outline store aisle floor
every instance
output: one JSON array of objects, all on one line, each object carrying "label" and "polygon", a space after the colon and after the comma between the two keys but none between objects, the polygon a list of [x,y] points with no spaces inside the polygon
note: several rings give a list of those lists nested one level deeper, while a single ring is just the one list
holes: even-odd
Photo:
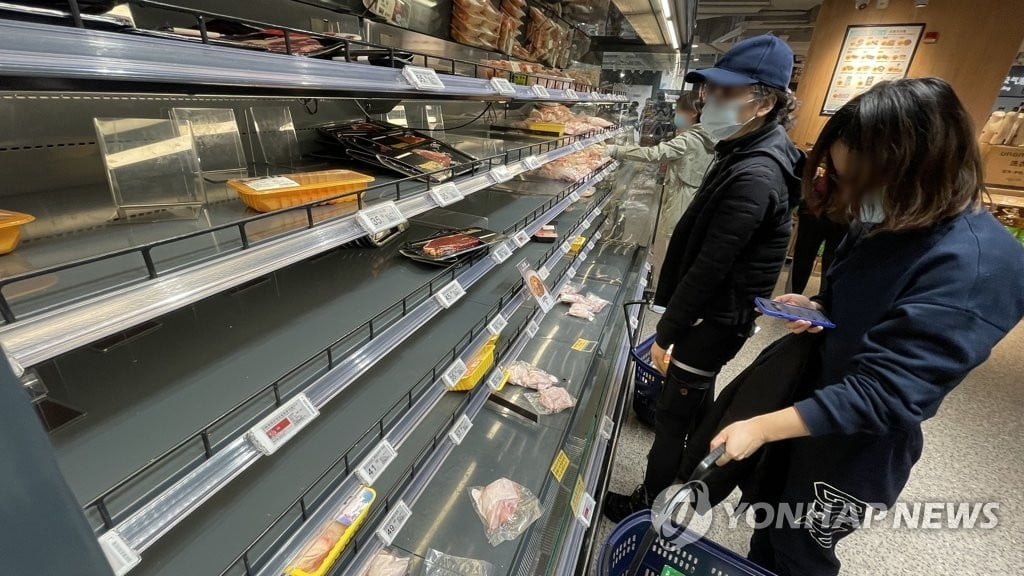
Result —
[{"label": "store aisle floor", "polygon": [[[904,502],[998,503],[998,525],[992,530],[926,530],[887,526],[861,530],[841,541],[837,552],[843,563],[842,576],[919,576],[946,575],[967,576],[1007,576],[1019,574],[1024,562],[1024,442],[1024,323],[998,346],[991,357],[946,399],[938,415],[925,424],[925,451],[900,499]],[[651,429],[639,422],[631,411],[621,433],[612,471],[611,490],[629,492],[642,480],[647,451],[654,437]],[[718,388],[725,385],[757,356],[764,347],[785,333],[780,323],[763,317],[759,322],[762,329],[725,369]],[[719,506],[708,538],[745,555],[751,531],[742,520],[734,528]],[[603,543],[614,526],[603,517],[598,529],[599,542]],[[644,334],[653,333],[656,318],[649,318]],[[591,574],[598,574],[596,557]],[[739,494],[734,492],[730,500],[735,504]],[[817,286],[811,285],[806,293],[813,293]]]}]

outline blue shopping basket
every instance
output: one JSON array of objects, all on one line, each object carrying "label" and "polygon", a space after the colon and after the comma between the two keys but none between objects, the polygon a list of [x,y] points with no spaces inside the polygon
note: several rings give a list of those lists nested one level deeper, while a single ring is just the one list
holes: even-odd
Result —
[{"label": "blue shopping basket", "polygon": [[[634,363],[634,380],[633,409],[640,421],[653,427],[655,421],[656,405],[664,383],[664,376],[653,366],[651,358],[651,349],[657,335],[653,335],[642,342],[632,347],[630,352]],[[633,301],[622,304],[627,318],[627,327],[632,327],[629,312],[631,306],[645,305],[644,301]],[[630,331],[630,341],[631,345],[636,342],[638,329]]]}]

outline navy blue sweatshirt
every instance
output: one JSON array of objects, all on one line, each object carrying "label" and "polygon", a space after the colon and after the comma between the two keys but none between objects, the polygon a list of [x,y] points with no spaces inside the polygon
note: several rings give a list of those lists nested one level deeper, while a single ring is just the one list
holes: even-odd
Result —
[{"label": "navy blue sweatshirt", "polygon": [[865,234],[863,230],[852,229],[827,277],[827,290],[819,298],[837,328],[825,332],[822,387],[795,405],[812,435],[869,433],[880,434],[917,429],[922,421],[934,415],[945,396],[990,355],[990,351],[1024,316],[1024,248],[985,210],[970,210],[947,222],[929,229],[903,233]]}]

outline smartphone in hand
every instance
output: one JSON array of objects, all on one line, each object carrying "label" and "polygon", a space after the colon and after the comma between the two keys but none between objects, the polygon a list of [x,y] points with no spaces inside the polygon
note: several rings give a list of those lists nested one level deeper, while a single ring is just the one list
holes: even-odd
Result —
[{"label": "smartphone in hand", "polygon": [[755,305],[759,311],[768,316],[782,319],[790,321],[805,321],[809,322],[814,326],[818,326],[824,328],[834,328],[837,326],[832,322],[820,311],[816,309],[801,307],[758,297],[755,300]]}]

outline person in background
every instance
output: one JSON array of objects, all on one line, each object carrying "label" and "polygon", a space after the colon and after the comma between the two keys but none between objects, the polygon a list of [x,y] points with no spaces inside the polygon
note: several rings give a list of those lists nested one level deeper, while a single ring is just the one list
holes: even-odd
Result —
[{"label": "person in background", "polygon": [[[824,332],[805,321],[787,323],[792,332],[822,333],[822,370],[818,386],[790,407],[728,425],[711,441],[711,448],[727,445],[720,463],[752,457],[769,444],[761,462],[764,477],[776,480],[748,501],[808,510],[800,523],[757,530],[751,540],[750,559],[781,576],[835,576],[841,571],[835,544],[858,527],[870,506],[893,506],[923,450],[922,422],[934,416],[946,396],[976,367],[988,358],[994,346],[1024,317],[1024,248],[985,210],[982,162],[969,116],[949,84],[934,77],[881,83],[849,102],[828,120],[811,153],[810,166],[826,165],[828,187],[817,192],[805,185],[805,194],[818,204],[836,202],[856,218],[828,273],[826,291],[812,300],[794,293],[777,298],[781,302],[823,310],[837,326]],[[998,444],[988,444],[991,457],[998,458]]]},{"label": "person in background", "polygon": [[653,363],[666,377],[655,411],[655,439],[648,456],[644,482],[631,494],[608,493],[604,508],[605,515],[615,523],[634,512],[650,507],[657,495],[673,483],[683,455],[687,435],[713,402],[715,377],[754,332],[754,297],[770,297],[783,265],[791,233],[791,206],[799,197],[802,154],[791,142],[785,130],[795,103],[788,89],[793,67],[793,51],[779,38],[766,35],[741,41],[723,55],[715,67],[692,72],[685,77],[687,82],[702,83],[704,106],[701,112],[702,127],[716,143],[716,159],[671,236],[653,304],[665,307],[651,351]]},{"label": "person in background", "polygon": [[[788,292],[803,294],[821,249],[822,265],[822,279],[834,260],[836,250],[847,234],[848,228],[847,215],[836,213],[835,206],[826,206],[812,205],[804,198],[798,209],[798,224],[793,252],[793,260],[789,275]],[[819,168],[821,174],[816,174],[813,185],[817,190],[827,185],[824,170]],[[816,193],[815,197],[822,196]]]},{"label": "person in background", "polygon": [[632,146],[607,146],[607,152],[613,159],[646,162],[665,162],[667,166],[664,189],[651,256],[655,277],[660,272],[669,240],[673,230],[686,208],[690,205],[714,155],[714,143],[700,125],[700,110],[702,105],[697,94],[693,92],[684,92],[677,101],[674,122],[677,132],[676,138],[650,147]]}]

